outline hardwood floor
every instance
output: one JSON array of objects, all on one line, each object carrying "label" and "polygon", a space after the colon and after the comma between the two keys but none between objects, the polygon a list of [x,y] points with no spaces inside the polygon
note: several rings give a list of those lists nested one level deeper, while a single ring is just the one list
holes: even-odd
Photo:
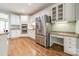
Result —
[{"label": "hardwood floor", "polygon": [[54,50],[51,48],[45,48],[41,46],[40,45],[35,43],[36,42],[30,39],[32,38],[27,38],[29,37],[25,38],[19,37],[21,38],[10,39],[9,42],[9,49],[8,50],[9,56],[69,56],[69,55],[63,52],[61,52]]}]

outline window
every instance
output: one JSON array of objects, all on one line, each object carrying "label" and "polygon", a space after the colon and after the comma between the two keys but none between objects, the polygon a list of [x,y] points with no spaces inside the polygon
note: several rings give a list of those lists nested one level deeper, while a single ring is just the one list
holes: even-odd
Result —
[{"label": "window", "polygon": [[0,21],[0,31],[1,33],[4,32],[5,26],[5,22],[4,21]]},{"label": "window", "polygon": [[6,21],[5,24],[5,29],[8,30],[8,21]]},{"label": "window", "polygon": [[0,13],[0,33],[4,33],[5,30],[8,30],[8,20],[7,22],[8,18],[8,15]]},{"label": "window", "polygon": [[0,18],[3,19],[8,19],[8,15],[3,13],[0,13]]}]

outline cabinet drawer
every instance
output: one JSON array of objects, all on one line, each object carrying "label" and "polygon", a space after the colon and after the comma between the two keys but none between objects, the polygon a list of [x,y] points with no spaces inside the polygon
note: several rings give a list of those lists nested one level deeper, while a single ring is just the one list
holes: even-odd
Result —
[{"label": "cabinet drawer", "polygon": [[70,47],[69,51],[71,55],[76,55],[76,49],[71,49]]},{"label": "cabinet drawer", "polygon": [[72,46],[76,46],[76,42],[70,42],[69,44]]},{"label": "cabinet drawer", "polygon": [[66,48],[65,46],[64,52],[72,55],[76,55],[76,49],[71,47]]},{"label": "cabinet drawer", "polygon": [[77,39],[75,38],[68,37],[70,38],[65,38],[64,40],[64,44],[68,44],[69,46],[69,44],[73,45],[77,45],[76,44]]},{"label": "cabinet drawer", "polygon": [[68,44],[64,44],[64,47],[69,48],[73,48],[71,49],[76,48],[76,44],[70,44],[72,43]]},{"label": "cabinet drawer", "polygon": [[72,40],[69,38],[65,38],[64,41],[64,43],[68,43]]},{"label": "cabinet drawer", "polygon": [[76,45],[76,42],[74,41],[67,41],[69,42],[64,42],[64,45]]},{"label": "cabinet drawer", "polygon": [[38,36],[37,34],[36,38],[36,42],[44,46],[46,45],[46,39],[45,41],[46,37],[44,36]]},{"label": "cabinet drawer", "polygon": [[71,38],[71,44],[76,44],[77,39],[75,38]]},{"label": "cabinet drawer", "polygon": [[70,49],[69,48],[65,48],[64,51],[66,53],[71,54],[70,51]]}]

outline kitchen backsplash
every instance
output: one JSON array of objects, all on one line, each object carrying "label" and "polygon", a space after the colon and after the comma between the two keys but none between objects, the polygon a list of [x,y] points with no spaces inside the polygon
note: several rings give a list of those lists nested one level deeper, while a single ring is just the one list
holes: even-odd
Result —
[{"label": "kitchen backsplash", "polygon": [[75,28],[76,22],[72,22],[74,23],[63,23],[53,24],[52,27],[52,31],[56,31],[69,32],[75,32]]}]

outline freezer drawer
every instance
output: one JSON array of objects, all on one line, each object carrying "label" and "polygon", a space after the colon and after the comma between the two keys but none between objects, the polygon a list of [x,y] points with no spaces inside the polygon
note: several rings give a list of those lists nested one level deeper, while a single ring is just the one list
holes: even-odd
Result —
[{"label": "freezer drawer", "polygon": [[36,35],[36,43],[39,43],[41,45],[46,46],[46,38],[47,37],[43,36]]}]

